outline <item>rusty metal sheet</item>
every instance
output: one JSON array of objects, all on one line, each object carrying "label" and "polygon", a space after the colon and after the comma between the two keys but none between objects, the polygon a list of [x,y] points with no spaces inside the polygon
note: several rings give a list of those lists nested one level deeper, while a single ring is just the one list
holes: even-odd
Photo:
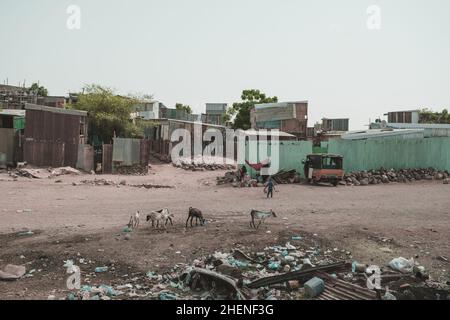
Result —
[{"label": "rusty metal sheet", "polygon": [[322,272],[316,272],[316,275],[321,278],[325,281],[325,291],[321,295],[316,298],[316,300],[377,300],[377,294],[375,291],[350,283],[346,282],[342,280],[333,278],[329,274]]},{"label": "rusty metal sheet", "polygon": [[25,141],[24,148],[24,159],[29,163],[38,166],[45,166],[60,167],[64,166],[64,154],[65,144],[62,142],[47,142]]},{"label": "rusty metal sheet", "polygon": [[[37,110],[31,109],[26,111],[25,141],[25,160],[31,164],[42,166],[55,166],[55,162],[63,166],[67,166],[76,167],[78,158],[78,149],[80,137],[80,126],[81,116],[77,115],[54,112],[47,110]],[[45,152],[45,154],[39,155],[35,152]],[[62,155],[57,153],[62,151]]]},{"label": "rusty metal sheet", "polygon": [[149,162],[150,154],[150,141],[146,139],[142,139],[140,142],[140,164],[144,166],[148,166]]},{"label": "rusty metal sheet", "polygon": [[113,145],[109,144],[105,144],[103,145],[102,156],[102,173],[105,174],[112,174],[112,161],[113,149]]}]

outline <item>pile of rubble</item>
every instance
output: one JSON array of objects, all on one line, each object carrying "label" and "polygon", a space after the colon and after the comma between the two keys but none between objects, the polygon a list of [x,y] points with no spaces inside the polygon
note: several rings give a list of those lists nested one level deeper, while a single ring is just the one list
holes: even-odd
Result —
[{"label": "pile of rubble", "polygon": [[[235,187],[262,187],[265,185],[256,179],[252,179],[248,176],[244,177],[244,181],[240,182],[239,171],[230,171],[226,172],[224,176],[217,177],[217,185],[231,184]],[[282,170],[276,174],[271,177],[277,184],[288,184],[301,183],[301,178],[299,174],[294,170],[286,171]]]},{"label": "pile of rubble", "polygon": [[260,182],[259,183],[257,179],[251,179],[249,175],[245,176],[244,180],[240,182],[239,171],[228,171],[230,172],[226,172],[224,176],[219,177],[215,178],[217,179],[217,185],[221,185],[230,184],[235,188],[240,187],[264,187],[264,184]]},{"label": "pile of rubble", "polygon": [[239,178],[239,173],[235,171],[227,171],[224,176],[219,177],[215,178],[217,179],[217,185],[221,185],[228,184],[236,183],[239,181],[240,177]]},{"label": "pile of rubble", "polygon": [[169,163],[173,162],[171,161],[171,157],[170,155],[166,155],[157,153],[152,153],[152,156],[157,159],[161,161],[162,162]]},{"label": "pile of rubble", "polygon": [[75,186],[87,185],[96,186],[125,186],[127,185],[126,180],[122,180],[118,182],[110,180],[104,179],[95,179],[93,180],[83,180],[79,182],[73,182],[72,185]]},{"label": "pile of rubble", "polygon": [[444,182],[444,184],[448,184],[450,175],[447,171],[441,171],[433,168],[423,169],[404,169],[396,170],[392,169],[388,170],[382,168],[378,170],[365,171],[346,173],[342,184],[359,186],[363,186],[373,184],[384,184],[396,182],[400,183],[404,183],[423,180],[440,180]]},{"label": "pile of rubble", "polygon": [[139,188],[152,189],[165,189],[174,188],[173,186],[159,185],[147,183],[139,184],[127,184],[127,181],[125,180],[116,181],[104,179],[95,179],[93,180],[83,180],[77,183],[78,182],[73,182],[72,185],[75,186],[89,185],[94,186],[113,186],[117,187],[126,186]]},{"label": "pile of rubble", "polygon": [[212,159],[207,159],[203,158],[201,159],[179,159],[172,163],[174,167],[180,168],[189,171],[206,171],[227,170],[232,170],[236,169],[236,165],[224,164],[224,158]]},{"label": "pile of rubble", "polygon": [[[382,268],[351,262],[352,256],[350,252],[336,248],[324,249],[320,246],[308,244],[301,236],[293,236],[290,241],[282,245],[267,247],[262,252],[245,253],[245,247],[239,247],[228,253],[219,252],[196,259],[190,264],[179,263],[163,275],[150,271],[145,274],[134,274],[116,277],[115,283],[109,285],[85,286],[75,293],[70,293],[67,299],[104,300],[114,299],[211,300],[217,299],[288,300],[314,299],[325,300],[426,299],[450,299],[450,285],[431,280],[425,269],[412,259],[397,258],[392,260],[387,268]],[[93,269],[88,279],[95,279],[98,273],[116,273],[114,264]],[[374,274],[378,275],[379,283],[373,278]],[[375,286],[370,288],[369,281]]]},{"label": "pile of rubble", "polygon": [[279,184],[296,184],[301,183],[301,179],[300,175],[295,171],[297,170],[284,171],[286,170],[281,170],[281,171],[274,175],[272,177],[275,182]]},{"label": "pile of rubble", "polygon": [[9,175],[14,178],[20,177],[24,177],[32,179],[37,179],[52,178],[57,177],[63,175],[81,175],[80,171],[71,167],[61,167],[56,169],[48,168],[40,169],[22,168],[18,168],[13,171],[9,171]]}]

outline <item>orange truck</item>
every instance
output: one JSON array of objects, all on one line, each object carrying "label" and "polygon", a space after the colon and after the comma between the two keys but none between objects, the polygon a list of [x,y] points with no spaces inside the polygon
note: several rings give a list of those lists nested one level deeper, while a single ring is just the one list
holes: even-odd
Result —
[{"label": "orange truck", "polygon": [[309,183],[317,184],[321,182],[325,182],[330,183],[336,186],[342,181],[344,176],[343,163],[343,156],[339,155],[329,154],[312,154],[307,156],[307,159],[302,161],[304,165],[304,173]]}]

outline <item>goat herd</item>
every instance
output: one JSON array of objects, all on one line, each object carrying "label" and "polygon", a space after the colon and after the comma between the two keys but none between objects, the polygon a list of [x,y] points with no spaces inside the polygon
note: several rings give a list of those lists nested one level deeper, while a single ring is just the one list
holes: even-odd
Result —
[{"label": "goat herd", "polygon": [[[174,214],[169,212],[170,211],[166,208],[158,211],[153,211],[147,215],[146,220],[147,222],[151,222],[153,228],[158,228],[163,227],[165,230],[169,222],[173,227],[173,222]],[[271,210],[268,212],[252,210],[250,214],[250,227],[255,229],[259,229],[260,225],[265,222],[266,219],[270,217],[277,217],[275,213]],[[190,220],[190,226],[193,227],[193,221],[195,217],[195,225],[198,226],[199,221],[201,226],[205,226],[206,221],[200,209],[189,207],[188,217],[186,221],[186,227],[187,229]],[[137,229],[140,223],[140,213],[138,210],[135,214],[130,217],[130,220],[127,226],[132,230]]]}]

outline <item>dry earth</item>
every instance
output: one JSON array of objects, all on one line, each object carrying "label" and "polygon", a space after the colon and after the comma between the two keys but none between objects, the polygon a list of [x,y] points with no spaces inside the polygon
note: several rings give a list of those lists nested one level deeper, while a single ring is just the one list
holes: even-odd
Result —
[{"label": "dry earth", "polygon": [[[163,271],[180,262],[190,262],[197,257],[219,250],[229,250],[237,246],[255,250],[278,243],[288,235],[300,235],[314,239],[333,249],[350,251],[353,259],[366,263],[374,263],[384,266],[393,258],[402,256],[406,258],[414,257],[430,270],[434,278],[449,279],[450,263],[439,260],[438,256],[450,257],[450,186],[435,181],[404,184],[377,185],[364,187],[289,185],[280,185],[273,199],[265,199],[261,188],[233,188],[229,186],[216,186],[215,179],[224,171],[188,172],[163,163],[154,166],[148,176],[65,176],[42,180],[23,178],[13,181],[7,174],[0,174],[0,269],[9,263],[26,265],[28,270],[33,269],[39,270],[31,277],[12,282],[0,282],[0,299],[46,299],[50,293],[62,298],[66,293],[64,260],[82,257],[92,261],[90,265],[82,266],[82,272],[92,272],[92,266],[115,263],[117,274],[130,274],[149,271]],[[141,218],[141,227],[127,242],[121,233],[131,214],[137,210],[143,212],[168,207],[176,215],[175,226],[165,231],[152,230]],[[73,182],[97,178],[109,179],[118,182],[125,179],[128,185],[145,183],[172,186],[174,189],[144,189],[127,186],[72,186]],[[277,219],[270,220],[265,228],[255,231],[249,228],[249,213],[252,208],[263,210],[273,209],[278,215]],[[186,212],[190,206],[200,208],[208,220],[207,226],[185,229]],[[100,283],[111,281],[111,275],[103,274],[94,280]],[[17,236],[23,230],[33,230],[33,236]]]}]

